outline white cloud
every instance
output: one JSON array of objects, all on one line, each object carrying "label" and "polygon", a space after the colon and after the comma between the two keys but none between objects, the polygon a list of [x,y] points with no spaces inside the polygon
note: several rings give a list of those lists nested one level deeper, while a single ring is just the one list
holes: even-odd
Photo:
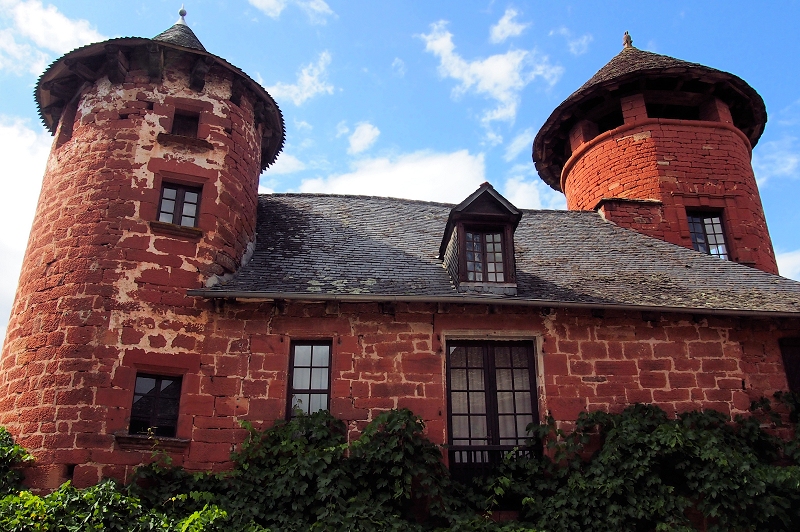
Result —
[{"label": "white cloud", "polygon": [[484,141],[483,139],[482,144],[487,145],[492,147],[497,145],[502,144],[503,140],[502,136],[487,125]]},{"label": "white cloud", "polygon": [[572,32],[565,27],[562,27],[557,30],[552,30],[550,33],[550,37],[557,34],[566,37],[568,47],[571,54],[576,55],[581,55],[587,52],[590,44],[594,37],[590,34],[585,34],[579,37],[573,37]]},{"label": "white cloud", "polygon": [[258,194],[272,194],[275,192],[272,188],[265,186],[259,184],[258,189]]},{"label": "white cloud", "polygon": [[505,182],[503,194],[512,204],[519,208],[530,209],[566,209],[566,201],[564,195],[555,191],[545,184],[537,177],[530,179],[518,175],[510,178]]},{"label": "white cloud", "polygon": [[17,42],[11,29],[4,29],[0,31],[0,69],[9,70],[18,74],[26,71],[32,74],[37,75],[44,71],[48,63],[48,55],[45,53],[28,44]]},{"label": "white cloud", "polygon": [[348,154],[357,154],[363,152],[374,144],[380,134],[379,129],[373,125],[367,122],[360,122],[357,126],[353,133],[349,138],[349,143]]},{"label": "white cloud", "polygon": [[776,254],[776,258],[780,274],[785,277],[800,281],[800,250],[796,250],[789,252]]},{"label": "white cloud", "polygon": [[0,278],[5,280],[0,285],[0,332],[3,336],[12,305],[24,253],[39,194],[52,137],[40,127],[32,129],[20,119],[0,116],[0,158],[3,162],[4,167],[0,177],[0,187],[4,191],[0,198],[0,224],[8,230],[0,232],[0,255],[3,259],[0,263]]},{"label": "white cloud", "polygon": [[352,172],[323,178],[304,180],[300,187],[300,192],[313,192],[383,196],[432,201],[444,201],[458,203],[475,190],[485,179],[485,166],[483,154],[471,155],[466,149],[450,153],[439,153],[428,151],[421,151],[390,158],[382,158],[362,159],[355,162]]},{"label": "white cloud", "polygon": [[17,0],[0,0],[0,7],[7,14],[12,26],[0,29],[0,68],[17,73],[28,72],[35,74],[41,73],[46,67],[50,58],[50,53],[62,54],[89,43],[106,40],[107,37],[98,32],[88,21],[81,19],[73,20],[60,13],[54,5],[44,6],[40,0],[21,1]]},{"label": "white cloud", "polygon": [[309,130],[309,131],[313,129],[313,126],[307,122],[302,120],[296,120],[295,118],[294,123],[295,127],[299,130]]},{"label": "white cloud", "polygon": [[396,76],[400,77],[404,77],[406,72],[406,67],[405,62],[401,59],[397,57],[393,60],[391,67],[393,71]]},{"label": "white cloud", "polygon": [[758,184],[763,186],[770,178],[800,178],[800,144],[797,138],[788,136],[778,140],[759,143],[753,153],[752,163]]},{"label": "white cloud", "polygon": [[516,10],[509,8],[505,12],[502,18],[494,25],[490,29],[490,41],[495,44],[504,42],[506,39],[520,35],[531,23],[519,23],[513,20],[519,14]]},{"label": "white cloud", "polygon": [[530,151],[535,135],[532,128],[527,128],[513,139],[506,148],[505,154],[503,155],[503,159],[508,162],[509,162],[518,157],[521,153],[527,149]]},{"label": "white cloud", "polygon": [[265,171],[270,175],[281,175],[294,173],[305,169],[306,165],[295,156],[285,153],[278,154],[278,156],[274,164]]},{"label": "white cloud", "polygon": [[88,21],[83,19],[73,20],[60,13],[56,7],[52,5],[44,6],[40,0],[19,1],[3,2],[9,6],[15,22],[16,30],[22,35],[32,40],[36,45],[56,53],[62,54],[89,43],[103,41],[107,38],[92,27]]},{"label": "white cloud", "polygon": [[311,63],[303,67],[298,74],[297,83],[291,84],[280,82],[272,86],[266,87],[267,91],[277,100],[284,98],[290,99],[297,106],[301,105],[310,98],[322,93],[332,94],[334,90],[334,86],[327,82],[326,77],[326,70],[331,61],[331,55],[327,50],[320,54],[317,64]]},{"label": "white cloud", "polygon": [[448,77],[459,81],[452,94],[457,97],[470,91],[496,101],[498,105],[493,109],[487,110],[482,117],[484,124],[498,120],[512,122],[515,118],[522,89],[537,78],[542,78],[551,86],[560,78],[563,71],[562,67],[550,65],[548,57],[539,54],[536,50],[512,50],[483,59],[468,61],[456,53],[451,34],[446,28],[447,22],[441,21],[431,25],[431,32],[420,36],[426,43],[426,50],[440,59],[439,72],[442,77]]},{"label": "white cloud", "polygon": [[338,138],[342,136],[347,134],[350,131],[346,123],[347,122],[343,120],[338,123],[336,127],[336,138]]},{"label": "white cloud", "polygon": [[[311,22],[317,24],[325,24],[328,16],[335,16],[335,14],[324,0],[293,0],[291,3],[295,4],[303,10],[309,17]],[[249,0],[249,3],[273,19],[278,19],[291,0]]]},{"label": "white cloud", "polygon": [[277,19],[285,8],[288,2],[287,0],[249,0],[249,3],[271,18]]}]

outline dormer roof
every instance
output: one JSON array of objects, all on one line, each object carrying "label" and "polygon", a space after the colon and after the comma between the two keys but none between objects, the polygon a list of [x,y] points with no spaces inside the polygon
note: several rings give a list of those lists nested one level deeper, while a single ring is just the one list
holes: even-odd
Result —
[{"label": "dormer roof", "polygon": [[451,209],[440,247],[439,253],[440,258],[444,256],[445,249],[449,241],[456,222],[465,218],[469,218],[476,222],[485,223],[511,223],[515,230],[522,216],[522,212],[494,189],[490,183],[484,182],[479,188],[460,203]]}]

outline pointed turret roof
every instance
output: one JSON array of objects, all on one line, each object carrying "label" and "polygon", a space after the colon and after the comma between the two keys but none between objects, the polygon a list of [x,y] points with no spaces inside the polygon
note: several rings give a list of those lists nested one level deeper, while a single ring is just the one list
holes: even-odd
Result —
[{"label": "pointed turret roof", "polygon": [[667,90],[694,92],[716,96],[730,107],[734,123],[749,139],[752,146],[756,146],[767,120],[765,104],[759,94],[748,84],[736,75],[699,64],[635,48],[626,32],[623,49],[556,108],[539,131],[533,145],[533,158],[541,178],[555,190],[560,190],[561,172],[570,152],[568,137],[570,129],[593,109],[609,100],[644,90],[648,83],[657,83]]},{"label": "pointed turret roof", "polygon": [[165,42],[189,48],[205,51],[207,51],[194,33],[189,27],[185,21],[186,11],[182,6],[179,12],[180,17],[176,23],[171,27],[153,38],[153,40]]},{"label": "pointed turret roof", "polygon": [[[274,100],[263,87],[238,68],[222,58],[207,52],[185,21],[186,11],[181,7],[179,19],[172,27],[151,39],[138,37],[120,37],[80,47],[65,54],[53,62],[40,77],[34,90],[34,96],[43,124],[53,135],[66,106],[87,86],[106,76],[117,79],[113,83],[122,82],[127,74],[128,62],[134,62],[134,68],[147,69],[156,67],[155,82],[160,76],[158,56],[153,63],[147,54],[155,53],[157,57],[160,50],[172,54],[171,58],[182,57],[192,62],[203,61],[207,68],[220,68],[234,75],[234,86],[252,96],[256,123],[262,124],[261,155],[262,170],[274,163],[283,146],[285,138],[285,127],[282,114]],[[153,50],[151,45],[155,42],[159,45]]]}]

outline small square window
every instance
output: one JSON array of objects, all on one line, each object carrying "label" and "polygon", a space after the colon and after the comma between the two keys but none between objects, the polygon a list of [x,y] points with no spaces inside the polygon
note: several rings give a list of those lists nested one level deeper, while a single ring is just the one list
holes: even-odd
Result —
[{"label": "small square window", "polygon": [[176,433],[181,389],[181,377],[175,377],[146,374],[137,374],[134,392],[129,429],[129,434],[147,434],[151,432],[155,435],[165,437],[175,437]]},{"label": "small square window", "polygon": [[158,221],[189,227],[195,227],[197,223],[198,210],[200,200],[201,188],[197,187],[191,187],[169,183],[164,183],[162,187]]},{"label": "small square window", "polygon": [[176,110],[175,115],[174,113],[172,128],[170,134],[187,137],[197,138],[198,134],[199,118],[199,114]]},{"label": "small square window", "polygon": [[692,243],[693,248],[698,251],[727,260],[729,259],[723,227],[721,214],[717,213],[709,213],[687,212],[687,216]]},{"label": "small square window", "polygon": [[291,354],[289,393],[289,417],[294,417],[298,411],[307,414],[329,409],[330,389],[331,343],[309,342],[299,342],[292,345]]},{"label": "small square window", "polygon": [[500,283],[505,282],[506,278],[504,263],[503,236],[502,231],[495,231],[481,232],[470,230],[465,230],[465,255],[466,281]]}]

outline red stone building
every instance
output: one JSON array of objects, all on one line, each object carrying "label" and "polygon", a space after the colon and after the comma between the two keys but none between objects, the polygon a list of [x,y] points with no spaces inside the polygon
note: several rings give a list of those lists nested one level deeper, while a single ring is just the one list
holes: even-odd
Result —
[{"label": "red stone building", "polygon": [[276,159],[284,140],[283,116],[265,90],[228,62],[207,52],[181,21],[156,38],[117,38],[71,51],[51,65],[35,88],[43,120],[55,136],[0,363],[0,421],[38,458],[27,482],[47,490],[68,479],[83,487],[105,476],[124,478],[151,455],[151,431],[176,463],[197,471],[227,468],[230,451],[243,438],[242,419],[264,426],[299,410],[328,409],[346,422],[353,436],[381,410],[406,406],[423,418],[432,441],[449,444],[446,457],[452,469],[479,467],[523,439],[525,425],[548,414],[567,425],[583,410],[618,410],[633,402],[656,403],[670,412],[709,407],[734,414],[746,411],[752,399],[800,386],[800,283],[779,277],[749,160],[766,120],[763,102],[752,88],[732,74],[627,47],[555,111],[535,140],[534,157],[543,180],[566,193],[571,211],[518,210],[486,183],[457,205],[371,197],[257,193],[258,175]]}]

